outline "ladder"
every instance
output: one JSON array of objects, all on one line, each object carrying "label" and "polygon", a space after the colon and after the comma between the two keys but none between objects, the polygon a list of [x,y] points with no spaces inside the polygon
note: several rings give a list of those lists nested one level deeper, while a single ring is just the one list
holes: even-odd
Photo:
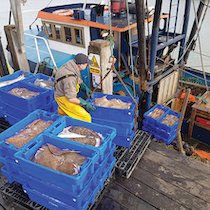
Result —
[{"label": "ladder", "polygon": [[[178,17],[179,7],[180,0],[170,0],[169,13],[169,17],[166,30],[167,32],[167,36],[166,40],[168,41],[170,37],[170,34],[173,34],[173,38],[175,38],[177,30],[177,21]],[[174,21],[171,20],[175,19],[174,20]]]}]

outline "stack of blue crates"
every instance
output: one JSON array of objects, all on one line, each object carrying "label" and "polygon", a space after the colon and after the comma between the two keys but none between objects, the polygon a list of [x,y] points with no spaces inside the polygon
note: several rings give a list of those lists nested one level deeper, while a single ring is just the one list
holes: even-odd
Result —
[{"label": "stack of blue crates", "polygon": [[47,88],[41,87],[44,89],[49,90],[49,92],[51,95],[51,100],[48,104],[44,104],[42,108],[44,110],[50,112],[57,112],[58,105],[57,104],[54,98],[54,78],[40,73],[36,74],[34,74],[33,77],[27,78],[23,81],[28,84],[36,85],[35,81],[38,79],[41,80],[48,81],[50,80],[52,82],[53,86],[52,88]]},{"label": "stack of blue crates", "polygon": [[[37,78],[47,80],[49,79],[49,77],[45,75],[41,74],[37,74],[35,75],[31,73],[23,71],[18,71],[14,73],[1,78],[0,82],[12,80],[17,78],[21,75],[24,74],[25,78],[24,80],[20,81],[14,83],[0,88],[0,117],[5,117],[8,122],[12,125],[16,123],[25,117],[33,111],[37,109],[42,109],[51,112],[55,112],[57,108],[57,105],[54,99],[54,95],[53,90],[51,90],[44,88],[39,87],[33,84],[33,83]],[[26,88],[29,90],[40,93],[36,96],[29,99],[24,99],[13,95],[9,93],[8,92],[14,88]]]},{"label": "stack of blue crates", "polygon": [[[10,183],[15,181],[21,184],[24,190],[28,195],[30,199],[52,210],[56,209],[69,210],[87,210],[89,205],[94,204],[96,196],[103,190],[105,182],[111,175],[116,162],[114,155],[116,146],[113,142],[116,135],[116,130],[110,127],[82,121],[67,117],[63,117],[46,112],[42,110],[38,110],[0,134],[0,160],[4,165],[2,169],[3,175],[7,177]],[[39,148],[48,143],[56,146],[61,149],[67,149],[77,151],[87,158],[85,162],[80,168],[79,174],[73,176],[50,169],[38,164],[34,163],[32,159]],[[19,131],[27,126],[31,122],[38,118],[55,121],[52,125],[41,134],[19,149],[12,145],[5,142],[6,139],[14,135]],[[102,135],[103,137],[100,146],[96,147],[79,143],[71,140],[58,137],[58,134],[65,128],[70,126],[78,126],[90,129]]]},{"label": "stack of blue crates", "polygon": [[[90,101],[94,103],[94,98],[100,98],[104,96],[106,96],[108,100],[115,99],[119,99],[124,102],[128,103],[130,101],[131,105],[130,109],[120,109],[107,107],[97,106],[95,111],[90,111],[91,116],[92,118],[92,122],[100,124],[109,126],[115,128],[117,132],[117,135],[114,141],[115,144],[121,146],[129,148],[135,135],[135,118],[137,114],[135,105],[131,97],[127,96],[112,95],[104,94],[100,92],[95,92],[92,100]],[[135,99],[138,100],[138,98]]]},{"label": "stack of blue crates", "polygon": [[[179,120],[180,116],[180,113],[176,112],[165,106],[158,104],[157,104],[145,113],[144,114],[143,126],[142,128],[143,130],[148,132],[154,136],[157,140],[162,141],[166,144],[168,145],[176,138],[177,134],[178,121],[176,122],[171,126],[162,123],[162,122],[165,118],[168,115],[172,115],[178,118]],[[163,110],[163,114],[158,118],[155,119],[150,116],[150,112],[151,113],[156,109]]]},{"label": "stack of blue crates", "polygon": [[[29,124],[35,120],[40,119],[47,121],[51,121],[55,122],[60,119],[60,116],[55,114],[50,113],[42,110],[36,110],[25,118],[6,130],[0,134],[0,162],[4,164],[4,165],[1,169],[2,174],[8,179],[9,183],[11,183],[14,181],[21,183],[24,178],[20,173],[20,172],[16,163],[15,164],[14,154],[19,150],[15,145],[6,143],[8,142],[5,141],[12,136],[13,136],[23,129]],[[42,133],[46,133],[50,127],[49,127]]]}]

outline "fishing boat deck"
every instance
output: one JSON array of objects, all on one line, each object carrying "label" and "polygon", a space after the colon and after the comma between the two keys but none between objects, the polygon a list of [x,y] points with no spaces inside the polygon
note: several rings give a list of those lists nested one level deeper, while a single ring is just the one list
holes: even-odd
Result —
[{"label": "fishing boat deck", "polygon": [[[181,209],[210,210],[210,178],[209,180],[210,172],[210,165],[202,163],[202,162],[178,153],[178,152],[163,145],[152,141],[149,147],[141,160],[136,167],[129,179],[116,177],[105,190],[103,194],[96,204],[91,210],[153,210],[158,209],[175,210]],[[0,195],[0,203],[4,205],[7,210],[11,210],[11,202],[9,202],[9,206],[6,206]],[[15,209],[18,210],[29,209],[15,204]]]},{"label": "fishing boat deck", "polygon": [[115,179],[110,185],[103,197],[96,210],[135,210],[172,209],[185,209],[206,210],[210,209],[210,166],[195,159],[180,154],[176,151],[159,144],[155,142],[151,142],[150,146],[137,166],[129,179],[119,178]]}]

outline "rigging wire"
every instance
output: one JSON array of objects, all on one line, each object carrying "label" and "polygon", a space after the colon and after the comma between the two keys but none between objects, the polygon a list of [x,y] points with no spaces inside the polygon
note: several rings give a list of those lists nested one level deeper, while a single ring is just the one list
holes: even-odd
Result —
[{"label": "rigging wire", "polygon": [[131,66],[132,77],[132,81],[134,96],[136,96],[136,92],[135,85],[134,76],[135,78],[134,71],[133,56],[132,48],[131,35],[130,20],[129,9],[128,0],[126,0],[127,16],[128,27],[129,41],[130,56]]},{"label": "rigging wire", "polygon": [[[205,81],[206,88],[209,93],[209,89],[207,81],[206,74],[203,61],[203,56],[200,54],[200,58],[202,67],[203,74]],[[198,31],[198,37],[197,35],[198,41],[198,43],[200,52],[201,53],[202,52],[201,45],[200,35],[200,31]],[[198,20],[198,19],[196,15],[195,1],[193,0],[193,6],[195,14],[195,16],[197,27],[198,29],[198,23],[199,25]],[[208,5],[210,1],[208,0]]]},{"label": "rigging wire", "polygon": [[[36,22],[38,18],[36,17],[33,22],[29,25],[29,29],[31,29],[32,25]],[[53,0],[50,0],[46,6],[44,8],[48,7],[51,3]]]},{"label": "rigging wire", "polygon": [[205,0],[200,0],[203,4],[204,5],[209,8],[210,8],[209,1],[207,5],[204,1]]},{"label": "rigging wire", "polygon": [[0,203],[0,207],[4,210],[8,210],[2,205],[4,204]]}]

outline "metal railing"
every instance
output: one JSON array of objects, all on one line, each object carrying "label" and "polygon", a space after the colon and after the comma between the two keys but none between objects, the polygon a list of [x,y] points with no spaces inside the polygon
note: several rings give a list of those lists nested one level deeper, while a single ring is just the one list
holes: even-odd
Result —
[{"label": "metal railing", "polygon": [[38,43],[37,41],[38,39],[43,40],[46,46],[51,59],[53,63],[55,69],[57,69],[57,66],[54,58],[48,43],[46,39],[42,37],[26,33],[24,33],[24,35],[29,36],[34,38],[34,41],[37,54],[39,64],[41,61],[41,59],[39,49]]}]

